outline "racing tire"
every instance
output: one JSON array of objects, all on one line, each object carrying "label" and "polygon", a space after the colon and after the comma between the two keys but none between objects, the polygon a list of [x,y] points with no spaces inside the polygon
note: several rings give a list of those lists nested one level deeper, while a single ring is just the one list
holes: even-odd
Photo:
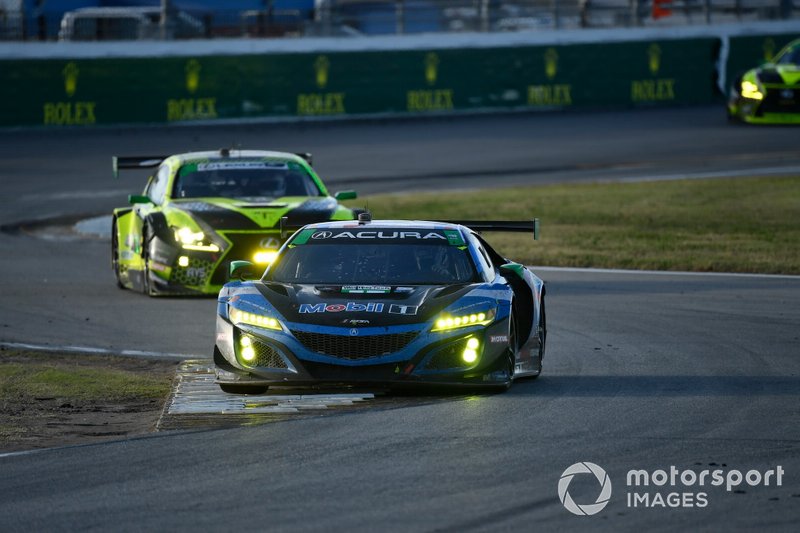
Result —
[{"label": "racing tire", "polygon": [[496,386],[492,386],[492,390],[499,392],[504,392],[510,389],[513,383],[516,364],[516,352],[518,348],[516,345],[517,344],[516,335],[516,321],[514,312],[512,311],[509,317],[509,336],[506,360],[506,370],[508,374],[508,379],[506,382],[497,384]]},{"label": "racing tire", "polygon": [[537,326],[537,335],[539,339],[538,362],[538,371],[535,375],[531,376],[531,380],[538,378],[541,374],[546,345],[546,315],[544,295],[542,295],[541,308],[539,320]]},{"label": "racing tire", "polygon": [[253,395],[264,394],[269,388],[268,386],[246,385],[219,384],[220,389],[224,392],[230,394],[248,394]]},{"label": "racing tire", "polygon": [[114,273],[116,284],[119,289],[126,289],[121,280],[119,269],[119,248],[118,241],[117,222],[115,217],[112,222],[111,237],[111,257],[112,269]]},{"label": "racing tire", "polygon": [[155,294],[152,288],[150,277],[149,261],[151,241],[150,231],[148,226],[144,224],[142,231],[142,254],[141,254],[143,263],[142,276],[142,293],[148,296],[152,296]]}]

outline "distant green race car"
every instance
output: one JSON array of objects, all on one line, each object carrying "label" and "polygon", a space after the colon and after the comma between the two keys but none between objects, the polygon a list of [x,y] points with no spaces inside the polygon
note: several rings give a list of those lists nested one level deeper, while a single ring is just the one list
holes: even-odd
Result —
[{"label": "distant green race car", "polygon": [[737,78],[731,88],[728,103],[728,114],[731,119],[760,124],[800,124],[800,38],[787,45],[771,62],[750,70]]},{"label": "distant green race car", "polygon": [[311,154],[295,154],[280,152],[224,149],[217,151],[196,152],[167,156],[137,157],[113,157],[114,173],[117,177],[120,169],[158,168],[148,181],[143,194],[129,196],[131,206],[113,210],[111,256],[118,287],[141,291],[148,295],[217,294],[227,279],[230,261],[245,260],[265,266],[269,264],[284,240],[282,225],[296,227],[315,222],[356,219],[362,209],[349,209],[336,201],[357,198],[355,191],[344,191],[331,196],[311,166]]}]

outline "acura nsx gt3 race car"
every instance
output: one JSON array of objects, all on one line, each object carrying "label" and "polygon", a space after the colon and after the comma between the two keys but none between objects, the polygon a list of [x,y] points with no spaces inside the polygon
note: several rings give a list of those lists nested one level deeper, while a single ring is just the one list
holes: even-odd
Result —
[{"label": "acura nsx gt3 race car", "polygon": [[228,265],[235,260],[245,260],[264,265],[268,264],[282,243],[278,224],[286,216],[294,225],[331,220],[353,220],[361,210],[353,210],[340,205],[336,201],[356,198],[354,191],[342,191],[332,198],[310,164],[311,155],[279,152],[223,149],[218,151],[196,152],[170,156],[136,157],[113,157],[114,175],[121,169],[159,167],[148,181],[143,194],[128,197],[132,206],[114,210],[112,220],[112,265],[119,287],[142,291],[146,294],[217,294],[228,278]]},{"label": "acura nsx gt3 race car", "polygon": [[259,280],[246,280],[255,273],[250,263],[232,264],[231,278],[240,278],[225,285],[218,295],[216,342],[214,353],[217,381],[223,391],[234,393],[263,393],[270,385],[308,385],[328,383],[385,385],[391,387],[424,384],[482,386],[505,390],[514,378],[540,375],[546,340],[545,289],[543,281],[522,265],[508,261],[491,248],[476,231],[525,231],[538,234],[538,222],[487,222],[371,221],[365,212],[357,222],[329,222],[304,226],[288,240]]},{"label": "acura nsx gt3 race car", "polygon": [[731,89],[728,104],[729,118],[741,120],[748,123],[785,124],[800,124],[800,38],[786,46],[771,62],[746,72],[735,81]]}]

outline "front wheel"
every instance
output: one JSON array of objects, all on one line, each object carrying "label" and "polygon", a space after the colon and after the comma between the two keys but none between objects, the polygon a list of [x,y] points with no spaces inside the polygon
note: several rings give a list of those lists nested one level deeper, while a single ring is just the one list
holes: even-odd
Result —
[{"label": "front wheel", "polygon": [[220,388],[224,393],[235,394],[248,394],[252,395],[263,394],[268,390],[269,386],[244,385],[218,384]]},{"label": "front wheel", "polygon": [[149,227],[145,225],[142,231],[142,250],[141,255],[143,263],[142,274],[142,292],[146,295],[151,296],[155,294],[152,288],[149,265],[151,240]]}]

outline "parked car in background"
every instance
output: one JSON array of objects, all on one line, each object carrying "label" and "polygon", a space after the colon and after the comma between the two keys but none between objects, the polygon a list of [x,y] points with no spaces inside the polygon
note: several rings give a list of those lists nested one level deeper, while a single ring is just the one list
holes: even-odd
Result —
[{"label": "parked car in background", "polygon": [[[59,41],[131,40],[157,39],[162,37],[161,18],[161,9],[157,7],[88,7],[66,12],[61,21],[59,33]],[[207,36],[206,24],[200,18],[181,10],[175,10],[170,13],[165,38],[176,39],[199,38]]]}]

